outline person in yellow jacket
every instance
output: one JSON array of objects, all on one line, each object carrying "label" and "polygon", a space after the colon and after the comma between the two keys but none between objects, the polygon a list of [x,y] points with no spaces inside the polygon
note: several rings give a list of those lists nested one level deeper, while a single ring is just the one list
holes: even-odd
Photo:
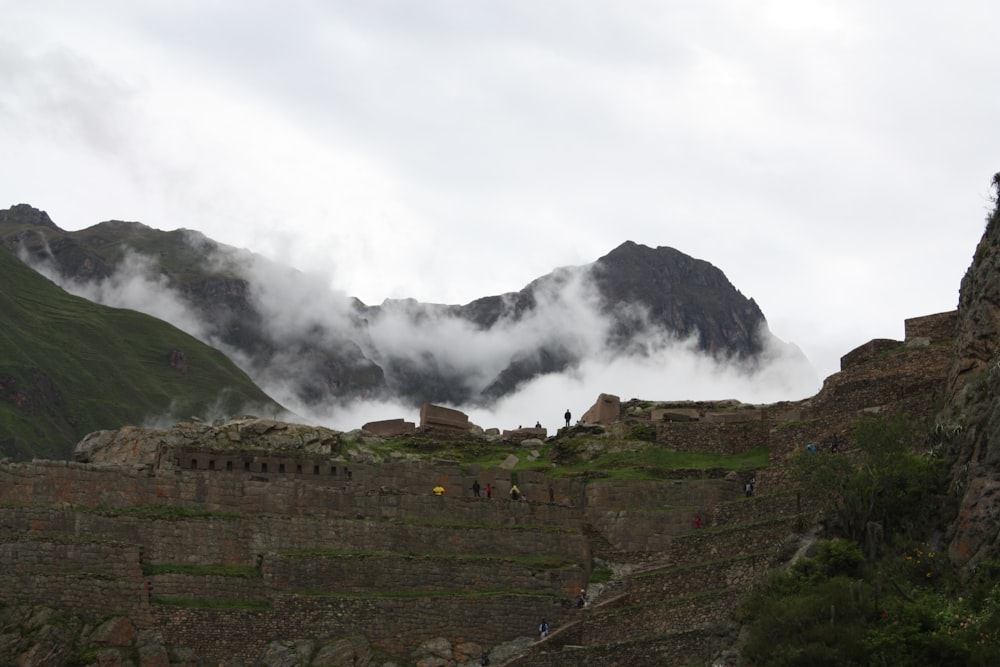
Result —
[{"label": "person in yellow jacket", "polygon": [[516,484],[511,486],[510,493],[511,500],[519,500],[521,494],[519,489]]},{"label": "person in yellow jacket", "polygon": [[435,496],[440,496],[444,495],[445,491],[444,487],[439,484],[433,488],[433,492]]}]

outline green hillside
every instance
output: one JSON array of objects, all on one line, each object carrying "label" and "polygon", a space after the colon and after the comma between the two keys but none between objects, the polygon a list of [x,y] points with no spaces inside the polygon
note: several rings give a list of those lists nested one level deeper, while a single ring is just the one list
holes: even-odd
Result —
[{"label": "green hillside", "polygon": [[284,409],[267,396],[225,355],[161,320],[134,311],[105,307],[71,295],[19,261],[11,252],[0,249],[0,456],[20,460],[34,458],[68,459],[76,442],[89,432],[158,420],[174,421],[193,416],[205,419],[234,414],[277,415]]}]

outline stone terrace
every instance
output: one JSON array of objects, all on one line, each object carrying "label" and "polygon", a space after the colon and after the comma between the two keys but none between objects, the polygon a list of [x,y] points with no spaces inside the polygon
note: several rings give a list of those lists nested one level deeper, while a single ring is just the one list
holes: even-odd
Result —
[{"label": "stone terrace", "polygon": [[[556,632],[509,663],[519,665],[627,664],[635,666],[705,662],[741,596],[775,564],[788,538],[809,523],[809,504],[787,488],[783,463],[809,442],[824,444],[836,433],[849,451],[849,426],[863,414],[896,410],[925,415],[946,375],[950,313],[907,321],[906,342],[873,342],[849,354],[816,397],[778,410],[760,409],[703,419],[686,411],[683,420],[651,422],[658,447],[732,453],[768,446],[773,465],[713,479],[680,478],[654,482],[585,481],[521,472],[516,480],[531,502],[506,500],[513,473],[504,469],[465,468],[450,462],[362,465],[333,460],[322,451],[261,453],[176,448],[158,451],[154,463],[127,465],[35,461],[29,464],[0,464],[0,552],[4,603],[50,604],[94,618],[125,614],[140,628],[156,628],[171,645],[191,648],[204,660],[252,665],[272,639],[365,634],[374,649],[403,663],[416,645],[439,636],[492,646],[533,633],[539,619],[548,618]],[[586,609],[573,608],[574,593],[587,586],[594,566],[609,566],[618,574]],[[472,498],[472,481],[496,486],[496,499]],[[643,418],[622,414],[608,429],[626,429]],[[744,498],[743,481],[756,472],[759,491]],[[607,419],[613,397],[601,396],[601,419]],[[435,483],[448,489],[444,498],[430,495]],[[552,485],[556,503],[544,502]],[[557,437],[574,437],[572,426]]]}]

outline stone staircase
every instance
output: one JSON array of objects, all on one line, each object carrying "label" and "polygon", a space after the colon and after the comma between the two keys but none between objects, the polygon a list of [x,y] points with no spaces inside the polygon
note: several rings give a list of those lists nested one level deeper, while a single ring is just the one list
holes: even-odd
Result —
[{"label": "stone staircase", "polygon": [[781,493],[731,501],[710,509],[710,515],[725,522],[674,537],[667,549],[654,553],[630,553],[614,549],[613,545],[592,527],[585,530],[595,556],[616,564],[615,570],[624,573],[603,586],[599,599],[576,611],[576,618],[552,631],[549,637],[536,643],[501,664],[511,667],[549,667],[621,664],[633,666],[703,664],[712,659],[721,638],[727,634],[740,599],[776,565],[778,550],[801,524],[798,515],[781,513],[794,503]]}]

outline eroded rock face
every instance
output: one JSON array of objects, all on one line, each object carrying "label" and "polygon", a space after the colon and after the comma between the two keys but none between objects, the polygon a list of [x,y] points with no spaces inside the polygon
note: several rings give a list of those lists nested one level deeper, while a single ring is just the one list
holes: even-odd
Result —
[{"label": "eroded rock face", "polygon": [[[949,556],[954,563],[968,570],[984,558],[992,558],[1000,554],[997,529],[1000,522],[1000,404],[995,400],[1000,394],[1000,205],[991,215],[985,232],[976,250],[973,262],[962,281],[956,332],[955,360],[949,374],[946,407],[942,417],[950,435],[949,461],[951,465],[952,487],[959,496],[958,518],[950,530]],[[993,180],[1000,194],[1000,173]]]},{"label": "eroded rock face", "polygon": [[221,451],[232,449],[265,451],[273,453],[290,452],[313,455],[330,456],[339,451],[341,444],[341,433],[327,428],[283,422],[255,417],[242,417],[210,424],[199,422],[183,422],[166,429],[145,429],[128,426],[115,430],[99,431],[88,435],[76,445],[72,459],[79,462],[158,466],[160,457],[165,450],[180,447]]}]

